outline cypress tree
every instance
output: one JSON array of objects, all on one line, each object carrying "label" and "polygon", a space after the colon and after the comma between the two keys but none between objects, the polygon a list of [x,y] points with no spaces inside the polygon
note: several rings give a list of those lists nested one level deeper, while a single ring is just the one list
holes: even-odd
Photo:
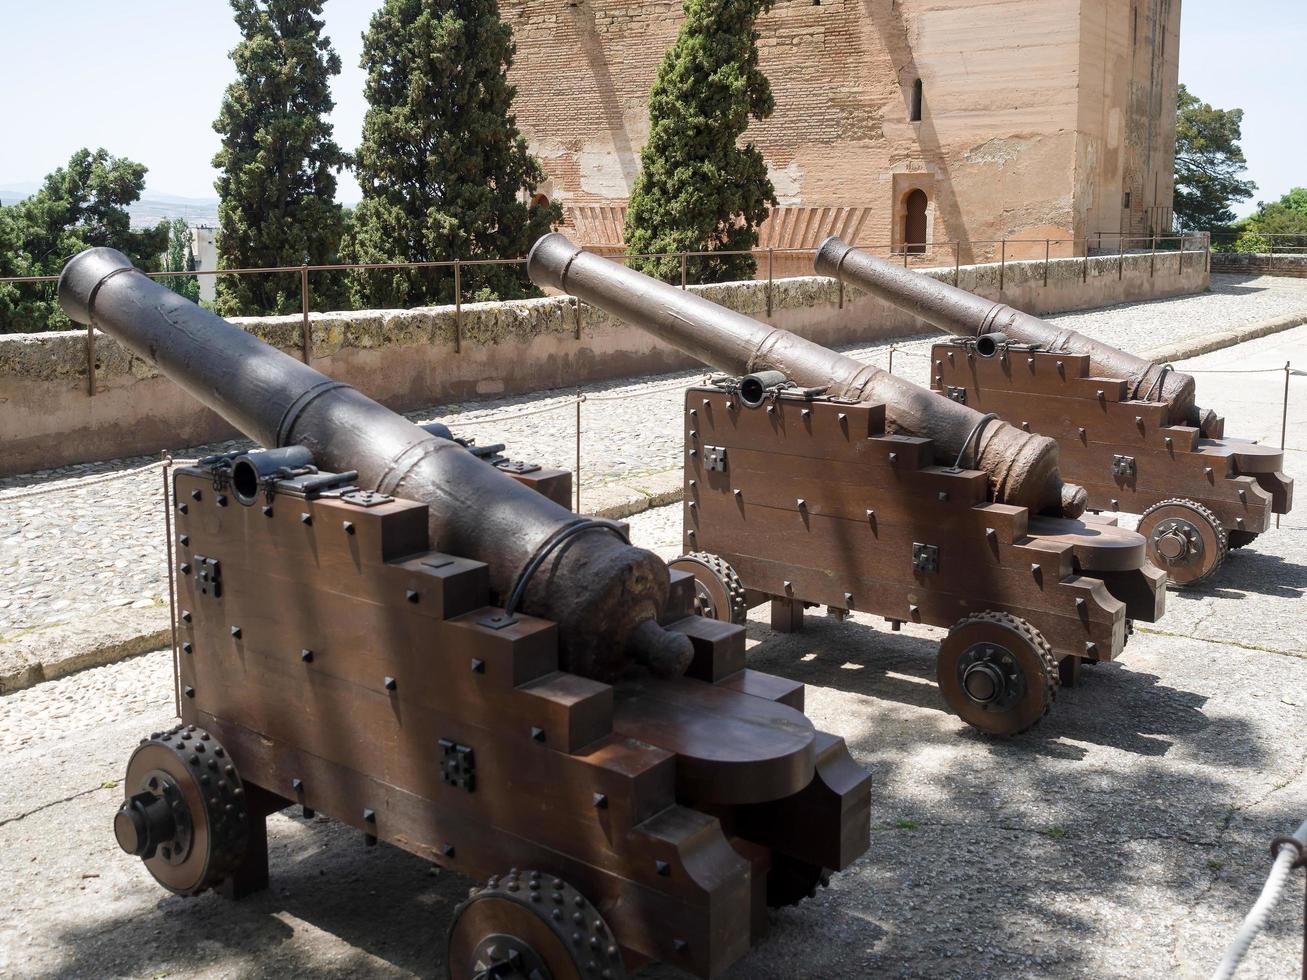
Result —
[{"label": "cypress tree", "polygon": [[[214,129],[222,136],[222,146],[213,163],[221,171],[215,185],[219,195],[218,266],[228,268],[328,263],[337,261],[344,221],[341,207],[335,203],[336,175],[347,162],[347,156],[334,141],[327,117],[335,105],[329,91],[330,78],[340,72],[340,60],[322,31],[322,0],[230,0],[243,39],[231,53],[238,77],[227,89]],[[301,309],[299,275],[218,276],[216,309],[226,315],[287,313]],[[320,274],[313,279],[315,307],[322,308],[339,304],[329,277]]]},{"label": "cypress tree", "polygon": [[[362,63],[367,72],[365,92],[369,104],[355,166],[363,198],[352,214],[348,250],[351,261],[384,262],[523,257],[535,240],[561,219],[557,205],[534,207],[527,202],[544,176],[537,160],[529,153],[510,108],[515,91],[506,78],[515,52],[511,28],[500,18],[495,0],[385,0],[365,33]],[[355,276],[356,303],[375,306],[397,306],[450,301],[454,292],[452,271],[368,271]],[[462,294],[476,298],[509,298],[536,294],[518,266],[500,266],[463,269]]]},{"label": "cypress tree", "polygon": [[[757,246],[758,230],[777,200],[762,155],[752,143],[738,144],[751,119],[765,119],[775,110],[770,84],[758,64],[756,18],[771,8],[773,0],[685,0],[682,29],[659,67],[649,100],[650,136],[641,153],[641,171],[636,180],[626,218],[625,241],[629,253],[747,250]],[[686,268],[692,282],[751,278],[757,267],[752,255],[689,257]],[[680,276],[680,261],[676,257],[633,261],[642,270],[671,282]]]}]

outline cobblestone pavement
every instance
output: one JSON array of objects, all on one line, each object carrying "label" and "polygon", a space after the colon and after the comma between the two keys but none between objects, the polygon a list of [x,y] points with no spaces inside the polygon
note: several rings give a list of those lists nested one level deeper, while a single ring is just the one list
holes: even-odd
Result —
[{"label": "cobblestone pavement", "polygon": [[[807,711],[818,725],[843,736],[874,778],[872,850],[809,903],[773,914],[770,936],[728,974],[729,980],[820,978],[1206,977],[1265,878],[1270,837],[1296,828],[1307,811],[1307,521],[1294,512],[1282,527],[1232,555],[1217,585],[1203,591],[1169,594],[1167,619],[1135,636],[1123,660],[1087,671],[1084,685],[1061,691],[1054,712],[1032,733],[1006,741],[981,738],[943,710],[933,683],[935,645],[942,632],[908,624],[900,634],[859,613],[843,624],[814,613],[801,634],[774,635],[759,608],[748,624],[751,666],[807,683]],[[391,847],[365,848],[355,832],[322,817],[308,822],[291,810],[269,819],[273,888],[234,905],[212,894],[188,900],[166,893],[113,844],[110,825],[125,761],[140,736],[168,725],[174,709],[168,653],[158,652],[39,685],[0,699],[0,883],[0,976],[29,978],[286,977],[442,977],[443,932],[470,883]],[[1295,976],[1300,955],[1302,912],[1299,874],[1239,976],[1245,979]],[[1279,437],[1279,389],[1259,375],[1225,375],[1219,404],[1249,437]],[[1203,369],[1274,367],[1307,343],[1307,327],[1195,360]],[[679,506],[633,517],[633,538],[669,556],[679,551]],[[1287,470],[1301,480],[1307,473],[1307,379],[1296,377]],[[643,977],[676,980],[684,975],[656,966]]]},{"label": "cobblestone pavement", "polygon": [[[161,606],[167,589],[159,473],[152,470],[106,484],[85,486],[92,478],[150,464],[155,460],[142,457],[76,466],[0,479],[0,582],[0,643],[30,632],[77,621],[118,606]],[[666,471],[679,466],[684,384],[705,377],[701,370],[585,386],[581,480],[584,487]],[[1127,348],[1150,348],[1237,325],[1307,309],[1307,280],[1213,275],[1210,293],[1054,317],[1054,321]],[[410,415],[416,420],[444,419],[459,435],[476,437],[481,443],[504,442],[515,457],[572,470],[576,464],[575,392],[551,391],[509,398],[441,406]],[[895,371],[923,384],[928,380],[925,356],[931,337],[896,342]],[[889,343],[851,348],[847,353],[883,367],[889,365]],[[178,458],[228,450],[245,444],[236,442],[174,451]],[[59,490],[54,494],[5,503],[8,494],[43,488]],[[480,425],[478,420],[525,412],[538,414]]]}]

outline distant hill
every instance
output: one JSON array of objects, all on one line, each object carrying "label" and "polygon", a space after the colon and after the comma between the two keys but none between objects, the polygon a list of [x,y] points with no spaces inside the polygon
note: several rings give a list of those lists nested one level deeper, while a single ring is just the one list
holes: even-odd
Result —
[{"label": "distant hill", "polygon": [[[218,198],[194,198],[153,192],[147,189],[141,200],[128,208],[133,227],[152,227],[162,220],[178,217],[184,218],[191,224],[217,224]],[[39,182],[29,181],[0,185],[0,203],[7,206],[12,205],[36,192],[41,186]]]}]

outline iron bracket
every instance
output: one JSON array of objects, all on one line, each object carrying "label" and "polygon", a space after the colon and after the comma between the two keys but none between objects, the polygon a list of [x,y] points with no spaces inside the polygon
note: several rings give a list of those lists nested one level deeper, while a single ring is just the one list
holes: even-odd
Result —
[{"label": "iron bracket", "polygon": [[716,472],[725,472],[727,468],[727,447],[704,446],[704,463],[706,470]]},{"label": "iron bracket", "polygon": [[946,386],[946,392],[949,399],[965,405],[967,398],[967,391],[965,387],[955,386]]},{"label": "iron bracket", "polygon": [[440,739],[439,745],[443,753],[441,772],[443,782],[470,793],[475,791],[475,766],[474,753],[471,747],[459,744],[449,739]]},{"label": "iron bracket", "polygon": [[936,574],[939,570],[939,550],[937,546],[920,543],[913,543],[913,566],[915,574]]},{"label": "iron bracket", "polygon": [[1134,480],[1137,471],[1135,458],[1131,456],[1121,455],[1114,455],[1112,463],[1112,472],[1115,477],[1125,480]]}]

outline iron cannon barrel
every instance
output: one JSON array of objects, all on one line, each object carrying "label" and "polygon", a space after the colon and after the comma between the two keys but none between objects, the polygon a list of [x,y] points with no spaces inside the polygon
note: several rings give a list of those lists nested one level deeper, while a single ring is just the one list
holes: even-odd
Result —
[{"label": "iron cannon barrel", "polygon": [[1130,398],[1167,401],[1172,407],[1175,421],[1199,426],[1203,414],[1194,406],[1195,386],[1192,376],[1174,371],[1074,331],[908,269],[855,248],[833,235],[822,243],[815,258],[815,272],[848,283],[911,314],[948,333],[971,338],[998,333],[1017,343],[1037,344],[1048,349],[1089,355],[1094,374],[1128,379]]},{"label": "iron cannon barrel", "polygon": [[521,572],[534,559],[543,561],[523,593],[522,611],[558,622],[563,669],[604,680],[620,673],[637,660],[662,673],[683,672],[693,652],[688,639],[656,625],[669,594],[669,573],[661,559],[606,532],[576,534],[545,553],[577,516],[478,458],[453,441],[431,434],[345,384],[337,382],[149,279],[116,249],[91,248],[70,260],[59,281],[59,302],[70,318],[102,329],[265,448],[304,446],[319,467],[340,472],[356,469],[361,487],[427,504],[432,542],[438,547],[486,563],[492,589],[505,600]]},{"label": "iron cannon barrel", "polygon": [[884,403],[890,430],[933,440],[938,462],[952,465],[961,455],[989,474],[994,500],[1070,517],[1082,514],[1086,497],[1083,488],[1063,483],[1057,469],[1057,443],[994,420],[984,425],[982,414],[881,370],[647,276],[582,249],[558,232],[537,240],[528,258],[528,274],[535,284],[560,289],[650,333],[709,366],[741,377],[766,370],[779,371],[800,386],[826,386],[833,396]]}]

